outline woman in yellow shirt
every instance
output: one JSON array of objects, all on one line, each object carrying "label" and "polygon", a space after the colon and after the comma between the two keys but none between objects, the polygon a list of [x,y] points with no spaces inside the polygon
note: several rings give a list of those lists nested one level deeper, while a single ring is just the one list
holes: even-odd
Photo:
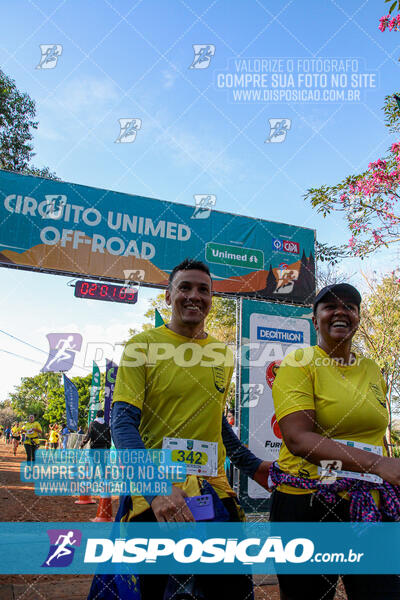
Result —
[{"label": "woman in yellow shirt", "polygon": [[49,443],[49,447],[52,449],[57,449],[60,437],[57,423],[52,426],[50,426]]},{"label": "woman in yellow shirt", "polygon": [[[386,405],[386,386],[379,367],[374,361],[354,354],[351,350],[352,339],[359,325],[361,296],[355,288],[347,283],[324,287],[316,297],[314,304],[313,321],[318,337],[318,346],[293,351],[282,362],[272,388],[276,415],[283,439],[278,461],[272,467],[270,473],[276,487],[272,496],[271,521],[297,521],[301,522],[398,520],[400,516],[383,510],[388,504],[380,502],[379,495],[385,490],[376,491],[383,480],[395,486],[400,486],[400,460],[388,457],[384,438],[388,422],[388,413]],[[338,575],[278,575],[282,600],[333,600],[335,593]],[[343,579],[348,600],[389,600],[400,599],[400,577],[393,575],[344,575]],[[328,502],[324,495],[327,485],[319,486],[321,461],[331,462],[336,468],[349,472],[335,483],[335,503]],[[369,501],[362,506],[355,501],[361,489]]]},{"label": "woman in yellow shirt", "polygon": [[21,428],[19,422],[17,421],[13,426],[11,429],[11,434],[13,442],[13,453],[15,457],[16,455],[17,449],[21,439]]},{"label": "woman in yellow shirt", "polygon": [[27,462],[35,462],[35,453],[38,446],[39,435],[43,434],[42,433],[42,428],[39,422],[35,420],[35,415],[31,414],[27,423],[23,427],[25,434],[25,439],[24,446],[26,451],[27,457]]}]

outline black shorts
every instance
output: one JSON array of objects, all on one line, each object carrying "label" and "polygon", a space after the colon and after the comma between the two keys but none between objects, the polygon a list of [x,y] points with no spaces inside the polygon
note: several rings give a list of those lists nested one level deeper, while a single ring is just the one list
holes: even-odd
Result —
[{"label": "black shorts", "polygon": [[[296,495],[283,493],[275,490],[272,495],[270,520],[276,522],[350,522],[349,501],[339,497],[336,503],[331,504],[311,494]],[[342,579],[345,587],[348,600],[400,600],[400,576],[394,575],[343,575]],[[285,595],[285,600],[334,600],[338,575],[278,575],[280,589]]]},{"label": "black shorts", "polygon": [[12,438],[18,441],[20,441],[21,437],[19,436],[12,436]]}]

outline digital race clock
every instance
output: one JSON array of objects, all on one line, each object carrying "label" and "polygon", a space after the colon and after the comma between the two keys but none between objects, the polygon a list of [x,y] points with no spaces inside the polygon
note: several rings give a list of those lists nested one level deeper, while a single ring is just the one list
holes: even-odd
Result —
[{"label": "digital race clock", "polygon": [[107,283],[96,283],[80,280],[75,283],[75,297],[91,299],[95,299],[114,302],[133,304],[137,303],[138,294],[137,290],[133,288]]}]

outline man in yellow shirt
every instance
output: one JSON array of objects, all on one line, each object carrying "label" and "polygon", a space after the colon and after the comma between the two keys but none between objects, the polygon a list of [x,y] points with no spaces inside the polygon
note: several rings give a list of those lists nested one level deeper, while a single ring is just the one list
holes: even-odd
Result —
[{"label": "man in yellow shirt", "polygon": [[27,423],[23,426],[23,430],[25,434],[25,438],[24,445],[26,452],[28,462],[35,462],[35,454],[38,444],[39,437],[42,433],[42,428],[39,422],[35,420],[35,415],[31,414]]},{"label": "man in yellow shirt", "polygon": [[[165,301],[172,307],[171,321],[166,325],[146,331],[133,337],[127,344],[119,367],[114,394],[111,425],[114,442],[117,448],[174,448],[178,457],[188,465],[188,475],[184,483],[174,483],[170,496],[129,497],[121,514],[123,521],[194,521],[193,516],[185,501],[186,497],[201,495],[206,484],[211,486],[226,515],[226,520],[235,521],[244,520],[244,515],[235,495],[227,480],[224,468],[226,449],[232,462],[260,484],[266,486],[269,463],[256,458],[236,437],[223,414],[233,369],[233,355],[227,347],[204,331],[204,322],[212,304],[212,283],[208,267],[201,262],[188,259],[172,270]],[[253,596],[251,579],[247,576],[223,577],[219,579],[204,576],[196,579],[208,600],[220,597],[221,585],[230,600],[251,600]],[[169,576],[139,576],[142,600],[162,600]],[[190,576],[184,585],[193,585],[194,577]],[[185,588],[187,592],[193,594],[194,590]]]}]

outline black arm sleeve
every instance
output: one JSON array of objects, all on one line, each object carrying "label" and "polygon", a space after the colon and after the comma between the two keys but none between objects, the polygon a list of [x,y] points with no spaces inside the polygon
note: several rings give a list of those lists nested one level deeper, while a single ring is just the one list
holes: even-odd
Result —
[{"label": "black arm sleeve", "polygon": [[227,455],[233,464],[252,479],[254,475],[262,461],[262,460],[258,458],[245,446],[244,446],[236,435],[227,421],[226,417],[223,414],[222,421],[222,439],[226,449]]}]

